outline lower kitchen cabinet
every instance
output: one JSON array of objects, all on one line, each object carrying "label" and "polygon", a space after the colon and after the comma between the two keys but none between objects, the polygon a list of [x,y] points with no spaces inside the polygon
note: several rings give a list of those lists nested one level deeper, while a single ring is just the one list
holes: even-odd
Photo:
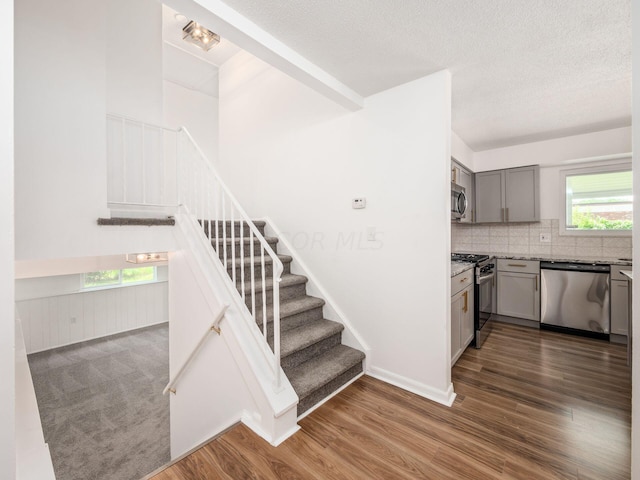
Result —
[{"label": "lower kitchen cabinet", "polygon": [[507,260],[500,259],[498,263],[497,284],[497,313],[501,315],[536,321],[540,321],[540,284],[539,261]]},{"label": "lower kitchen cabinet", "polygon": [[[474,297],[473,274],[467,271],[466,277],[462,277],[464,273],[452,278],[452,284],[457,284],[464,283],[461,290],[451,296],[451,361],[452,367],[462,354],[468,345],[472,342],[474,335]],[[468,283],[467,278],[471,279],[471,283]]]},{"label": "lower kitchen cabinet", "polygon": [[629,315],[628,294],[628,282],[626,277],[620,273],[623,270],[631,270],[632,267],[626,266],[612,265],[610,274],[611,276],[610,289],[610,334],[617,335],[628,336]]}]

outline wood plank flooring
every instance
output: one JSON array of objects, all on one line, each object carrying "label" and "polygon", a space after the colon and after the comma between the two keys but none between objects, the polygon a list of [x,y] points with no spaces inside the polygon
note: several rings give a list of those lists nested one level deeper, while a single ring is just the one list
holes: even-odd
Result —
[{"label": "wood plank flooring", "polygon": [[363,377],[300,422],[301,430],[277,448],[272,447],[244,426],[237,427],[155,476],[153,480],[204,479],[435,479],[622,480],[630,478],[630,445],[631,387],[624,346],[612,345],[606,342],[498,323],[481,350],[467,349],[453,369],[452,377],[457,397],[453,406],[448,408],[367,376]]}]

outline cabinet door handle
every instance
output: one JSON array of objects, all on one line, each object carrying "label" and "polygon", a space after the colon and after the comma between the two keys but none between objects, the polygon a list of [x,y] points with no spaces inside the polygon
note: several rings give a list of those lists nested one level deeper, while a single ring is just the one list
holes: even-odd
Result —
[{"label": "cabinet door handle", "polygon": [[517,264],[509,263],[508,266],[515,267],[520,267],[525,268],[528,266],[525,264]]},{"label": "cabinet door handle", "polygon": [[463,293],[464,301],[463,311],[465,314],[468,310],[468,291],[466,291]]},{"label": "cabinet door handle", "polygon": [[475,211],[473,208],[471,211],[471,223],[475,223]]},{"label": "cabinet door handle", "polygon": [[460,281],[460,283],[463,283],[467,281],[468,279],[468,277],[464,277],[466,278],[462,278]]},{"label": "cabinet door handle", "polygon": [[503,208],[501,208],[501,221],[504,222],[505,220],[505,209]]},{"label": "cabinet door handle", "polygon": [[509,208],[507,208],[509,207],[505,208],[506,220],[506,222],[509,222]]},{"label": "cabinet door handle", "polygon": [[538,291],[538,277],[536,274],[535,279],[535,291]]},{"label": "cabinet door handle", "polygon": [[452,179],[453,183],[456,183],[456,177],[457,177],[456,173],[456,169],[454,166],[452,169]]}]

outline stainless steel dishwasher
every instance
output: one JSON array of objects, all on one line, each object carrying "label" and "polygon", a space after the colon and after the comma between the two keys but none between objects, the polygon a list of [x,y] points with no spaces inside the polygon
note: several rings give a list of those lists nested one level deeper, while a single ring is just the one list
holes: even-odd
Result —
[{"label": "stainless steel dishwasher", "polygon": [[563,262],[541,262],[541,328],[576,333],[599,338],[608,338],[610,330],[610,265]]}]

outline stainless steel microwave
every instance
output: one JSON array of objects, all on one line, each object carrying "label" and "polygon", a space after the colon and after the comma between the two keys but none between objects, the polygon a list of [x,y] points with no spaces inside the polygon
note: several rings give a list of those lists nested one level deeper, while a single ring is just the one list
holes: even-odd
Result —
[{"label": "stainless steel microwave", "polygon": [[451,219],[460,219],[465,217],[465,213],[467,208],[467,198],[465,192],[465,188],[452,182],[451,185]]}]

